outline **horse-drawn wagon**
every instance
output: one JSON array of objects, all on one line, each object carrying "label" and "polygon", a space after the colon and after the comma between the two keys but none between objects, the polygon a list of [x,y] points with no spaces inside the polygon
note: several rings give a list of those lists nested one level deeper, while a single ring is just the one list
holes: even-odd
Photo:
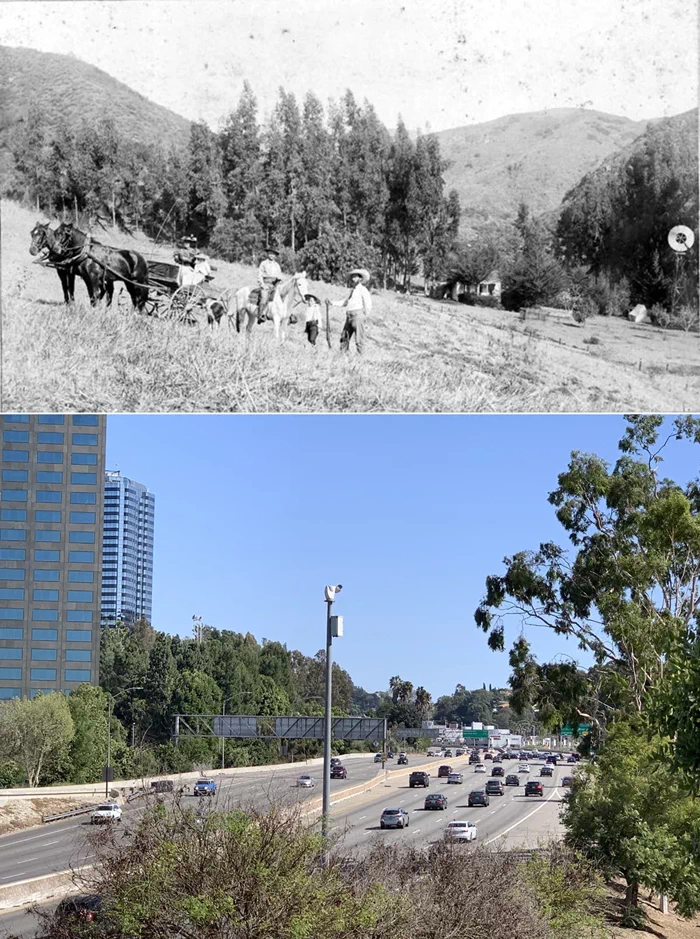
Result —
[{"label": "horse-drawn wagon", "polygon": [[162,261],[147,260],[149,296],[145,310],[151,315],[188,324],[205,323],[220,319],[223,314],[228,312],[229,290],[220,291],[210,286],[211,274],[211,267],[207,261],[197,264],[193,267]]}]

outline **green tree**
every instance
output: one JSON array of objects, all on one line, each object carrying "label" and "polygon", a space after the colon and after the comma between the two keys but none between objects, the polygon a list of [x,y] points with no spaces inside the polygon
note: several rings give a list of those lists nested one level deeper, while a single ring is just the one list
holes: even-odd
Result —
[{"label": "green tree", "polygon": [[144,691],[143,698],[147,704],[143,718],[147,725],[149,734],[156,740],[163,743],[168,740],[173,731],[172,718],[172,699],[177,680],[177,669],[170,645],[170,638],[160,632],[157,636],[149,655],[148,667],[144,679]]},{"label": "green tree", "polygon": [[17,763],[26,775],[28,786],[32,788],[40,784],[43,776],[51,770],[53,763],[60,760],[75,734],[75,728],[66,696],[59,693],[41,694],[33,699],[14,699],[0,703],[0,740],[4,757]]},{"label": "green tree", "polygon": [[106,758],[107,720],[107,697],[103,689],[83,683],[66,698],[74,726],[74,733],[68,749],[67,769],[70,782],[77,784],[99,781]]}]

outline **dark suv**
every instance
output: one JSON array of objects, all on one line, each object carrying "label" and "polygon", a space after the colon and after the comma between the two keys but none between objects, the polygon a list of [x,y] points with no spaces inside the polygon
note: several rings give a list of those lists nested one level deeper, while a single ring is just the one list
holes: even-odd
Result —
[{"label": "dark suv", "polygon": [[504,795],[504,791],[503,784],[500,779],[489,779],[486,784],[485,790],[488,795]]},{"label": "dark suv", "polygon": [[494,766],[491,773],[491,777],[503,777],[505,774],[504,768],[501,766]]},{"label": "dark suv", "polygon": [[478,754],[472,753],[471,752],[469,759],[469,765],[481,762],[480,758],[479,758]]},{"label": "dark suv", "polygon": [[437,809],[446,811],[448,803],[447,799],[443,794],[435,793],[427,796],[425,800],[424,807],[427,810]]},{"label": "dark suv", "polygon": [[485,790],[475,790],[470,793],[468,799],[468,807],[477,806],[490,806],[490,800],[489,796]]},{"label": "dark suv", "polygon": [[448,777],[453,771],[452,767],[446,764],[440,766],[438,770],[438,778],[444,777]]},{"label": "dark suv", "polygon": [[520,776],[513,774],[509,774],[511,775],[506,776],[505,783],[506,786],[520,786]]},{"label": "dark suv", "polygon": [[539,776],[544,777],[553,777],[553,769],[551,765],[546,765],[541,768]]},{"label": "dark suv", "polygon": [[543,795],[543,784],[536,780],[531,780],[526,783],[525,790],[525,796],[536,795],[542,797]]},{"label": "dark suv", "polygon": [[429,773],[423,771],[413,771],[409,777],[409,787],[412,788],[419,786],[429,788]]},{"label": "dark suv", "polygon": [[345,767],[340,763],[336,763],[331,767],[330,774],[330,778],[335,779],[347,779],[347,771]]}]

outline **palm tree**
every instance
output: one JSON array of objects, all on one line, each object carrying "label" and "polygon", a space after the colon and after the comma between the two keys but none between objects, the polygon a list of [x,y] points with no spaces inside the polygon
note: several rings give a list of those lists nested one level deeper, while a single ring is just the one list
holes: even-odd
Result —
[{"label": "palm tree", "polygon": [[415,701],[416,699],[416,708],[420,717],[421,721],[425,720],[427,716],[430,712],[432,707],[432,698],[430,693],[423,686],[419,686],[416,690]]}]

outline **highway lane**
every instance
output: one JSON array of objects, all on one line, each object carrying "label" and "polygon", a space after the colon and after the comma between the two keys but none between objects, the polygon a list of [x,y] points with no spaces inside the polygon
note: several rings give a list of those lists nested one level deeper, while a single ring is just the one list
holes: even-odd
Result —
[{"label": "highway lane", "polygon": [[[89,864],[96,854],[86,842],[86,835],[95,829],[89,822],[89,815],[72,818],[0,837],[0,886],[51,873]],[[296,763],[272,773],[263,769],[259,772],[219,777],[214,773],[208,774],[219,782],[218,795],[211,800],[185,796],[185,803],[197,805],[202,801],[218,808],[246,807],[252,802],[262,808],[270,800],[282,799],[291,803],[302,802],[321,796],[322,790],[322,767]],[[373,756],[347,760],[348,780],[331,780],[331,794],[372,779],[381,767],[373,762]],[[136,821],[145,808],[146,800],[138,800],[130,804],[123,804],[123,826]],[[315,789],[300,789],[295,786],[297,776],[307,772],[317,780]]]},{"label": "highway lane", "polygon": [[[565,789],[561,788],[561,779],[572,772],[573,766],[564,764],[554,768],[553,776],[540,778],[539,771],[543,762],[530,763],[530,774],[521,774],[522,786],[505,788],[505,796],[492,796],[489,807],[468,807],[468,796],[471,789],[482,788],[490,777],[491,764],[487,762],[489,771],[486,775],[474,773],[473,768],[464,769],[465,781],[460,786],[432,776],[430,789],[409,789],[407,780],[400,780],[389,788],[379,787],[370,793],[334,810],[332,830],[340,839],[341,850],[362,854],[376,838],[391,843],[408,840],[423,847],[441,837],[448,822],[454,820],[472,820],[478,827],[478,841],[485,844],[501,842],[509,848],[524,843],[531,847],[543,835],[558,833],[558,812]],[[410,814],[410,826],[405,829],[380,831],[379,822],[381,812],[384,807],[402,807]],[[448,797],[447,810],[425,810],[423,806],[427,793],[441,792]],[[529,779],[537,779],[543,783],[544,795],[540,797],[524,796],[524,783]],[[505,774],[517,773],[518,761],[503,763]]]}]

